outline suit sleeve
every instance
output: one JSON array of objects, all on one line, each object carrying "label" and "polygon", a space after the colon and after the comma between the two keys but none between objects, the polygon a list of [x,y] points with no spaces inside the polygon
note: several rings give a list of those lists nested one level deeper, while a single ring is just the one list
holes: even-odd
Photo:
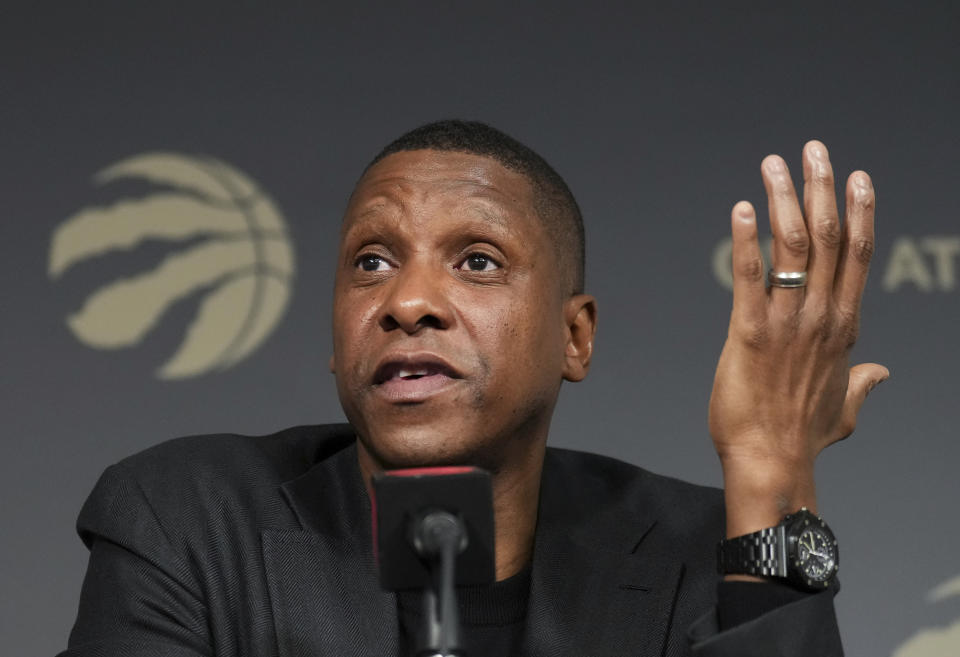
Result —
[{"label": "suit sleeve", "polygon": [[89,563],[82,588],[78,616],[69,640],[68,649],[59,657],[205,657],[212,654],[202,587],[186,559],[174,548],[178,541],[162,525],[142,489],[121,464],[106,471],[83,507],[78,520],[78,532],[90,551]]},{"label": "suit sleeve", "polygon": [[842,657],[843,651],[833,603],[834,592],[826,592],[808,596],[775,608],[760,616],[721,632],[715,609],[697,620],[690,629],[688,635],[694,657],[808,657],[813,654],[819,657]]}]

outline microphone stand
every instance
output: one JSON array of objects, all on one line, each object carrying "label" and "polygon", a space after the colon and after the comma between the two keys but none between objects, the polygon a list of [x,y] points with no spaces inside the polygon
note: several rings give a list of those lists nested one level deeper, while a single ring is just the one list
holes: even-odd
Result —
[{"label": "microphone stand", "polygon": [[416,653],[417,657],[464,657],[465,653],[460,642],[460,623],[455,586],[456,557],[467,547],[468,539],[462,520],[452,513],[441,510],[430,510],[419,515],[413,524],[413,544],[417,553],[429,566],[431,585],[424,590],[424,611],[425,623]]}]

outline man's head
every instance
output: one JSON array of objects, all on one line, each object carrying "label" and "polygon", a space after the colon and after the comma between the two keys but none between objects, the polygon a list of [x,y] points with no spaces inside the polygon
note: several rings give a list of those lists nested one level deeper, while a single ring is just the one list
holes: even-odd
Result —
[{"label": "man's head", "polygon": [[596,316],[594,299],[579,293],[583,273],[570,263],[582,255],[582,241],[573,238],[574,257],[566,247],[578,230],[579,214],[566,186],[537,155],[505,136],[483,125],[446,122],[407,133],[379,154],[357,183],[344,216],[334,295],[334,355],[331,361],[342,405],[360,435],[361,456],[374,468],[468,462],[497,470],[539,458],[562,379],[580,380],[589,367]]},{"label": "man's head", "polygon": [[568,293],[575,294],[584,292],[585,248],[584,228],[579,206],[565,181],[539,154],[508,135],[481,122],[453,120],[445,120],[428,124],[407,132],[386,146],[368,165],[366,171],[390,154],[406,151],[425,150],[468,153],[492,158],[508,169],[523,174],[533,189],[536,214],[544,224],[558,254],[560,271],[566,276]]}]

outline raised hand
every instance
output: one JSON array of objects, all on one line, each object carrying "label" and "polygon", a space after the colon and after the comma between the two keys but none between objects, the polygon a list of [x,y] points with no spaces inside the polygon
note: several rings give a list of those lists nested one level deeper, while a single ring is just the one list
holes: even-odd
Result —
[{"label": "raised hand", "polygon": [[860,305],[874,244],[874,192],[870,178],[863,170],[852,173],[846,183],[846,211],[842,227],[839,221],[832,168],[825,145],[813,140],[803,148],[803,206],[802,210],[785,161],[775,154],[765,158],[761,166],[773,236],[773,273],[780,274],[778,284],[786,284],[790,273],[806,274],[806,286],[768,288],[758,240],[756,212],[745,200],[734,205],[732,216],[734,294],[728,335],[718,364],[709,411],[710,431],[723,468],[727,514],[727,535],[736,536],[777,524],[784,515],[805,506],[815,511],[814,462],[821,449],[853,433],[860,408],[870,389],[890,375],[885,366],[869,363],[849,368],[849,354],[858,336]]}]

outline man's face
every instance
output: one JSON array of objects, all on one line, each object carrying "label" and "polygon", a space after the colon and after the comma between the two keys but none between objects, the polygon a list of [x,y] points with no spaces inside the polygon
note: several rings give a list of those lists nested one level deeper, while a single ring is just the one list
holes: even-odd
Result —
[{"label": "man's face", "polygon": [[339,252],[334,299],[334,355],[331,362],[343,408],[360,435],[361,447],[379,468],[467,462],[495,469],[545,440],[562,377],[569,375],[569,330],[555,248],[534,209],[533,189],[526,178],[489,158],[462,153],[421,150],[391,154],[372,167],[359,182],[346,211]]}]

